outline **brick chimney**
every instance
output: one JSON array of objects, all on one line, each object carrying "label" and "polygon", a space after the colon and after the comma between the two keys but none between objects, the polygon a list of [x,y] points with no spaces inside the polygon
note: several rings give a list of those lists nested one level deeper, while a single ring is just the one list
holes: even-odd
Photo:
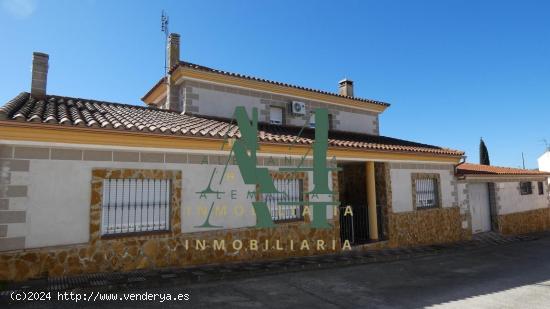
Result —
[{"label": "brick chimney", "polygon": [[44,53],[38,52],[33,52],[32,69],[31,95],[36,98],[43,98],[46,96],[46,92],[47,80],[49,55]]},{"label": "brick chimney", "polygon": [[354,96],[353,91],[353,81],[348,79],[344,79],[339,82],[339,94],[345,96],[353,97]]},{"label": "brick chimney", "polygon": [[[179,63],[180,59],[180,35],[176,33],[171,33],[168,38],[167,53],[167,65],[169,70]],[[179,90],[175,83],[176,82],[172,77],[170,73],[168,76],[167,101],[165,107],[170,110],[182,111],[179,101]]]}]

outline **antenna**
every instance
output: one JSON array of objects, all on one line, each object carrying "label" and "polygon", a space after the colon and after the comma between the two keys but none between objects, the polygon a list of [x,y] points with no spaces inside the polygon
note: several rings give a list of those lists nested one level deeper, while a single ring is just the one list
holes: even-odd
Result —
[{"label": "antenna", "polygon": [[165,36],[164,51],[164,64],[165,78],[167,74],[167,50],[169,31],[168,26],[169,22],[169,18],[167,14],[166,15],[164,10],[162,10],[161,17],[161,32],[163,32]]},{"label": "antenna", "polygon": [[545,144],[545,151],[550,151],[550,146],[547,139],[546,139],[539,140]]},{"label": "antenna", "polygon": [[523,169],[525,169],[525,163],[524,154],[522,151],[521,156],[522,154],[522,159]]}]

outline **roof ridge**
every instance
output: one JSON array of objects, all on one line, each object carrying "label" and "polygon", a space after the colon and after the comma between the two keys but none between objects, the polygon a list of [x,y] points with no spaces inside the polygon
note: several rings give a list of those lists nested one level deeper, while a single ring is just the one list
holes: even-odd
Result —
[{"label": "roof ridge", "polygon": [[550,175],[550,172],[541,171],[537,169],[530,169],[511,167],[489,165],[485,165],[481,164],[465,162],[457,166],[457,170],[459,174],[495,175],[524,175],[529,176],[546,175]]},{"label": "roof ridge", "polygon": [[465,162],[461,164],[460,163],[459,167],[466,164],[476,166],[486,167],[491,168],[498,168],[511,169],[520,170],[533,171],[537,171],[525,168],[511,167],[496,165],[486,165],[477,163]]},{"label": "roof ridge", "polygon": [[[184,66],[196,69],[210,72],[242,78],[274,84],[303,90],[313,92],[359,101],[364,102],[386,106],[390,106],[390,104],[386,102],[366,98],[349,96],[341,95],[337,93],[329,91],[311,88],[309,87],[301,86],[284,82],[280,82],[269,79],[238,73],[236,73],[218,69],[216,69],[206,66],[180,60],[179,63],[175,64],[170,68],[169,73],[171,73],[180,66]],[[164,78],[163,78],[152,88],[155,88]],[[146,94],[144,97],[148,95]],[[151,91],[147,92],[150,93]]]}]

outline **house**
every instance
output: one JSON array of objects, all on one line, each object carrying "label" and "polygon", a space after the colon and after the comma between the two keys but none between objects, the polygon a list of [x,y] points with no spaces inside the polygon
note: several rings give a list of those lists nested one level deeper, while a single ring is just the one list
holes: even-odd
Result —
[{"label": "house", "polygon": [[550,228],[550,196],[548,192],[548,180],[550,172],[545,172],[512,168],[465,163],[457,166],[457,175],[459,194],[459,200],[462,207],[470,209],[469,218],[472,233],[484,232],[493,230],[505,234],[522,234],[543,231]]},{"label": "house", "polygon": [[[168,45],[169,74],[142,97],[147,107],[48,94],[47,90],[48,54],[33,53],[31,91],[18,94],[0,108],[0,164],[2,168],[0,198],[0,280],[20,280],[38,277],[216,263],[330,253],[353,247],[366,249],[452,242],[467,239],[471,236],[468,205],[459,204],[459,184],[455,176],[455,167],[463,158],[464,152],[380,135],[379,117],[390,105],[384,102],[356,97],[351,80],[340,81],[337,94],[228,72],[180,61],[178,34],[171,34]],[[240,105],[250,117],[258,110],[258,150],[255,164],[269,173],[277,190],[285,194],[261,194],[255,185],[246,182],[230,146],[244,137],[231,118]],[[327,165],[336,169],[315,180],[311,149],[325,118],[329,121]],[[256,203],[265,203],[274,226],[269,228],[257,227]],[[332,194],[309,194],[316,181],[326,181]],[[307,203],[330,204],[320,212],[307,212]],[[309,223],[326,217],[328,228],[314,228]],[[298,166],[308,167],[297,173],[287,170]]]},{"label": "house", "polygon": [[540,171],[549,172],[550,172],[550,148],[547,148],[544,154],[541,155],[538,159],[538,167]]}]

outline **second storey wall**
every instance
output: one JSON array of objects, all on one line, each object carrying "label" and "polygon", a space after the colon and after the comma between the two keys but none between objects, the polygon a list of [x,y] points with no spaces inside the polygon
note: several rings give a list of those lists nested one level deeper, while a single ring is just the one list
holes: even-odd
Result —
[{"label": "second storey wall", "polygon": [[[179,86],[181,106],[185,106],[186,112],[193,114],[231,118],[236,106],[245,106],[249,113],[255,106],[259,110],[259,121],[269,122],[270,107],[282,107],[284,112],[283,118],[286,125],[304,126],[308,118],[309,112],[316,108],[327,108],[331,118],[331,125],[333,129],[338,130],[379,135],[379,129],[378,114],[374,112],[316,101],[262,92],[195,81],[186,80]],[[296,115],[291,113],[290,105],[293,100],[306,103],[306,115]]]}]

